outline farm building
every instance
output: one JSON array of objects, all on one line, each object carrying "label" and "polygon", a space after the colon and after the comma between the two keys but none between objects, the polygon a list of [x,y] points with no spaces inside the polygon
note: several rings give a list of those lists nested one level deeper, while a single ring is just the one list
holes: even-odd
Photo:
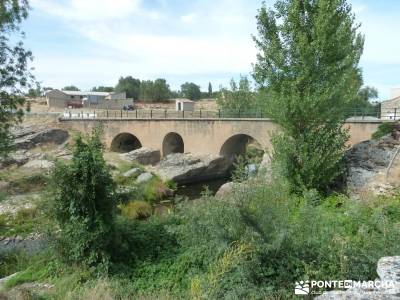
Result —
[{"label": "farm building", "polygon": [[132,105],[133,103],[133,99],[126,98],[126,93],[91,92],[75,91],[63,91],[55,89],[53,90],[46,91],[45,95],[48,107],[53,108],[77,108],[88,107],[102,109],[121,109],[125,106]]}]

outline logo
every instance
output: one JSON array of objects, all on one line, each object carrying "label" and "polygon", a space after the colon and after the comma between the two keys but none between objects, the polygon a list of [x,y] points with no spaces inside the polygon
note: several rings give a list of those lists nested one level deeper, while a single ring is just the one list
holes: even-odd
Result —
[{"label": "logo", "polygon": [[310,288],[309,281],[298,281],[300,282],[295,282],[295,295],[308,295],[310,292]]},{"label": "logo", "polygon": [[323,290],[346,290],[351,288],[355,288],[371,290],[383,289],[392,289],[396,286],[394,281],[364,281],[342,280],[336,280],[322,281],[309,280],[305,281],[295,281],[295,295],[321,295]]}]

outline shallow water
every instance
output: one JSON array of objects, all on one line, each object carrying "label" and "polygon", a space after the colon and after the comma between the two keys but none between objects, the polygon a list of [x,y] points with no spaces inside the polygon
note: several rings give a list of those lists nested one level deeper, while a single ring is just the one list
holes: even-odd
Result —
[{"label": "shallow water", "polygon": [[223,178],[221,179],[216,179],[208,181],[205,181],[197,183],[182,185],[178,186],[178,188],[176,194],[178,195],[185,196],[192,200],[200,198],[202,193],[206,190],[206,186],[213,196],[214,195],[222,185],[229,181],[229,178]]}]

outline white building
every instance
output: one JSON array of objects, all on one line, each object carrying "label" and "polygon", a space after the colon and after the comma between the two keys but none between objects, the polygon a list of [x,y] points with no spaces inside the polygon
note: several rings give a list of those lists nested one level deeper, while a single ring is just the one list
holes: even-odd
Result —
[{"label": "white building", "polygon": [[391,91],[391,98],[388,100],[382,102],[381,105],[381,118],[387,120],[400,120],[400,88],[393,88]]},{"label": "white building", "polygon": [[194,111],[195,107],[195,102],[191,100],[187,99],[176,99],[176,111]]}]

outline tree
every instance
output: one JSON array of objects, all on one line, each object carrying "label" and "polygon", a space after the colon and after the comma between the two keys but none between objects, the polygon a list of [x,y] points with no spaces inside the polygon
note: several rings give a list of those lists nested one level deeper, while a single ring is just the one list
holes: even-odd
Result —
[{"label": "tree", "polygon": [[58,163],[53,172],[53,181],[54,215],[61,229],[58,249],[67,262],[82,263],[88,266],[100,266],[107,267],[110,257],[110,250],[116,206],[115,193],[115,184],[103,158],[103,146],[100,140],[100,130],[95,130],[93,134],[85,139],[80,134],[75,140],[72,160],[70,164]]},{"label": "tree", "polygon": [[238,84],[234,79],[231,80],[230,85],[230,89],[225,88],[221,89],[221,93],[217,100],[217,104],[223,109],[227,110],[242,111],[248,111],[255,108],[255,96],[251,89],[250,83],[247,77],[241,77]]},{"label": "tree", "polygon": [[114,87],[98,86],[100,87],[93,87],[91,91],[94,92],[106,92],[110,93],[114,91]]},{"label": "tree", "polygon": [[254,77],[264,96],[264,106],[269,114],[281,127],[283,134],[275,139],[274,147],[277,159],[280,159],[287,177],[292,183],[294,189],[298,190],[315,188],[321,191],[326,189],[342,171],[342,163],[347,135],[342,128],[346,108],[350,102],[354,100],[361,85],[361,72],[358,66],[363,49],[364,37],[358,33],[359,25],[355,23],[350,5],[344,0],[281,0],[276,2],[275,9],[267,9],[264,3],[257,16],[258,36],[254,38],[259,51],[254,71]]},{"label": "tree", "polygon": [[31,98],[37,98],[41,96],[42,94],[42,89],[39,82],[36,82],[35,87],[33,87],[29,88],[28,93],[25,95]]},{"label": "tree", "polygon": [[208,97],[212,97],[212,95],[213,91],[211,82],[209,82],[208,89]]},{"label": "tree", "polygon": [[136,79],[131,76],[126,76],[128,77],[120,77],[119,81],[115,88],[115,92],[126,92],[126,96],[129,98],[134,98],[132,99],[137,100],[139,99],[140,87],[141,83],[139,79]]},{"label": "tree", "polygon": [[139,99],[143,101],[152,101],[154,96],[153,91],[154,93],[154,82],[150,80],[142,80],[140,84],[140,88]]},{"label": "tree", "polygon": [[64,91],[79,91],[81,90],[77,87],[73,85],[69,85],[71,86],[66,86],[63,88],[61,89]]},{"label": "tree", "polygon": [[201,96],[200,86],[199,86],[194,83],[190,82],[187,82],[181,85],[181,92],[183,96],[184,97],[193,100],[198,100],[202,97]]},{"label": "tree", "polygon": [[29,71],[28,64],[32,59],[32,53],[24,48],[23,41],[18,41],[23,35],[19,27],[20,23],[27,18],[29,8],[27,0],[2,0],[0,3],[0,157],[5,156],[13,149],[12,135],[10,129],[13,125],[21,121],[24,112],[23,105],[25,101],[23,95],[23,90],[30,87],[33,77]]},{"label": "tree", "polygon": [[170,88],[165,79],[157,79],[154,81],[153,88],[153,96],[152,100],[155,101],[165,101],[169,99],[170,97]]},{"label": "tree", "polygon": [[373,100],[376,100],[378,97],[378,91],[376,88],[368,86],[364,86],[366,87],[363,87],[358,91],[356,99],[351,104],[351,108],[361,109],[367,111],[372,109],[376,106],[370,102]]}]

